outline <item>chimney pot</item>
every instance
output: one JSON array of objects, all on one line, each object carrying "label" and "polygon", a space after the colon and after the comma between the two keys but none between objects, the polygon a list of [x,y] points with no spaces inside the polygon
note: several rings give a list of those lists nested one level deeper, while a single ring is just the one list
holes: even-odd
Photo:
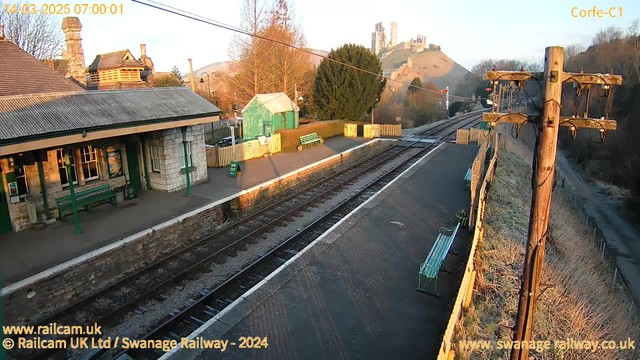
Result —
[{"label": "chimney pot", "polygon": [[141,53],[141,57],[145,57],[147,56],[146,51],[146,44],[140,44]]},{"label": "chimney pot", "polygon": [[4,25],[0,25],[0,40],[4,39],[5,35],[4,30]]}]

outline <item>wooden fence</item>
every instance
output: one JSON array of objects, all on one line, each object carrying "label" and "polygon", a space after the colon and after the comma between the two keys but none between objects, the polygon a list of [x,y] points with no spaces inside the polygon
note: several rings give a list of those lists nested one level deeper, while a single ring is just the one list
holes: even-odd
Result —
[{"label": "wooden fence", "polygon": [[[496,133],[489,137],[491,140],[492,157],[478,193],[477,206],[474,217],[470,215],[470,220],[473,220],[474,236],[472,242],[469,256],[465,268],[463,277],[445,333],[441,345],[437,360],[446,360],[455,358],[455,354],[451,348],[455,325],[459,318],[461,311],[469,307],[472,297],[476,274],[474,263],[474,259],[478,243],[482,241],[484,229],[484,214],[487,197],[488,186],[493,179],[497,161],[498,149],[498,137]],[[484,146],[484,152],[486,155],[486,147]],[[483,150],[482,147],[479,152]]]},{"label": "wooden fence", "polygon": [[375,124],[380,127],[380,136],[398,136],[398,137],[402,136],[401,129],[401,125],[399,124]]},{"label": "wooden fence", "polygon": [[268,142],[264,145],[260,144],[260,140],[254,140],[248,141],[232,146],[225,147],[209,146],[206,147],[207,159],[207,167],[222,167],[230,165],[232,161],[244,161],[255,158],[261,157],[269,153],[276,153],[281,151],[281,135],[276,133],[271,135]]},{"label": "wooden fence", "polygon": [[456,143],[458,144],[462,144],[467,145],[469,142],[469,130],[467,129],[457,129],[456,136]]},{"label": "wooden fence", "polygon": [[398,137],[402,136],[401,131],[401,125],[389,124],[364,124],[363,127],[363,136],[366,138],[377,138],[381,136],[398,136]]}]

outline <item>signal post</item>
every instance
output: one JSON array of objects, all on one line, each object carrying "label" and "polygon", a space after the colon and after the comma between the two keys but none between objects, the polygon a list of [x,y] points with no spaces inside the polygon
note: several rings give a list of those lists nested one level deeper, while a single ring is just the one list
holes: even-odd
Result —
[{"label": "signal post", "polygon": [[[564,72],[564,49],[560,47],[547,47],[545,53],[544,72],[538,73],[519,71],[488,71],[485,75],[485,80],[492,80],[494,91],[499,80],[511,81],[522,87],[524,81],[542,79],[543,94],[542,113],[538,115],[525,115],[520,112],[516,113],[484,113],[482,119],[492,128],[498,123],[515,123],[519,130],[524,123],[532,123],[538,126],[539,132],[539,140],[534,150],[533,191],[527,242],[519,301],[513,340],[519,342],[530,341],[536,304],[540,294],[540,283],[544,262],[544,253],[548,232],[551,197],[555,175],[556,154],[559,126],[570,127],[573,137],[578,128],[587,128],[598,129],[604,141],[607,131],[616,130],[616,120],[569,117],[560,117],[562,86],[566,82],[577,82],[580,89],[594,85],[602,85],[609,96],[611,85],[622,85],[622,77],[618,75],[574,73]],[[528,359],[529,349],[514,349],[511,353],[511,360],[521,360]]]}]

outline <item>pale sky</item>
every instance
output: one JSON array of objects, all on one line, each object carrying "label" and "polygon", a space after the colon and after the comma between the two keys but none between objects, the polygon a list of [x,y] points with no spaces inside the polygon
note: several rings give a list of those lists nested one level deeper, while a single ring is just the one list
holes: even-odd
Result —
[{"label": "pale sky", "polygon": [[[443,1],[421,0],[319,0],[292,0],[292,6],[306,36],[308,47],[328,51],[348,42],[360,44],[370,48],[371,38],[375,23],[382,21],[390,40],[390,22],[398,22],[398,42],[407,41],[418,34],[426,35],[428,43],[438,44],[447,55],[468,69],[484,58],[506,58],[542,62],[546,46],[580,43],[588,47],[596,31],[611,25],[616,25],[626,29],[633,19],[640,17],[640,0],[597,1],[593,3],[580,0],[530,1],[504,0],[482,1],[451,0]],[[86,66],[90,64],[97,54],[129,48],[136,57],[140,56],[140,43],[147,43],[147,53],[153,60],[157,71],[169,71],[176,64],[184,75],[188,70],[188,58],[193,58],[194,70],[213,62],[229,60],[228,47],[234,35],[229,31],[176,16],[129,1],[101,0],[102,4],[123,4],[124,14],[110,15],[78,15],[83,25],[82,34]],[[242,0],[158,0],[159,2],[238,27]],[[616,18],[573,18],[571,8],[590,9],[595,5],[606,12],[613,6]],[[72,1],[64,1],[73,5],[90,1]],[[48,1],[33,1],[38,5]]]}]

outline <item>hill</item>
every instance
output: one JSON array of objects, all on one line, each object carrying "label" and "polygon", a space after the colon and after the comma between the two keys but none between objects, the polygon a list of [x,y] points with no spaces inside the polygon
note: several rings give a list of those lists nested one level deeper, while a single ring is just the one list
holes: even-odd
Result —
[{"label": "hill", "polygon": [[[409,83],[416,77],[420,77],[423,83],[432,81],[437,88],[442,89],[448,86],[453,90],[469,71],[454,61],[441,51],[425,49],[423,52],[414,52],[408,49],[393,50],[381,60],[384,74],[403,82]],[[394,82],[389,82],[388,86],[398,89],[407,87]],[[408,63],[411,58],[411,64]]]}]

